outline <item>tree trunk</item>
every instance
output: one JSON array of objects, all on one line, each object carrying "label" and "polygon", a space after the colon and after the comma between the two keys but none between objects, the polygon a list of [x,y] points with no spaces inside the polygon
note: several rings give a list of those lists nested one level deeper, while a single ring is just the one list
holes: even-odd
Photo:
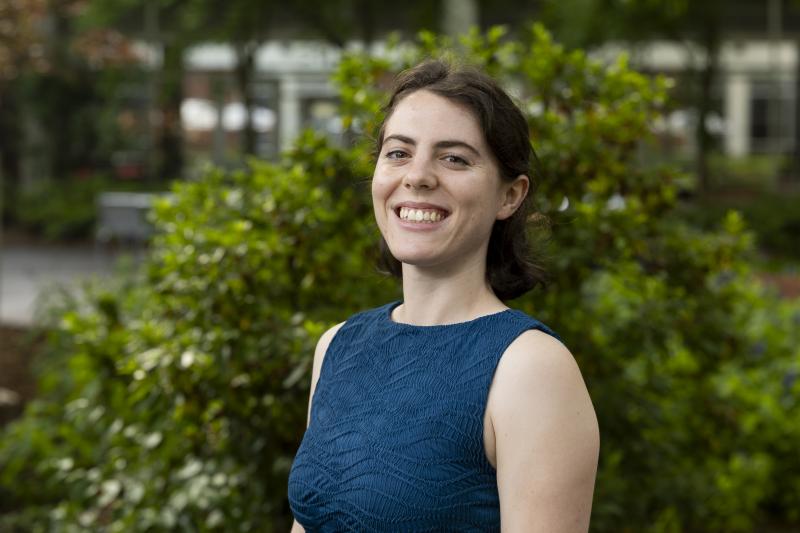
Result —
[{"label": "tree trunk", "polygon": [[[795,89],[794,125],[794,160],[792,176],[794,182],[800,182],[800,61],[797,61],[796,66]],[[796,46],[798,56],[800,59],[800,40],[797,41]]]},{"label": "tree trunk", "polygon": [[254,155],[256,152],[256,143],[257,139],[252,119],[254,104],[253,86],[252,82],[253,78],[255,62],[255,54],[258,48],[258,43],[252,42],[240,43],[236,46],[237,62],[235,69],[235,73],[238,89],[245,111],[245,122],[242,130],[241,145],[243,154],[248,155]]},{"label": "tree trunk", "polygon": [[21,190],[28,191],[34,188],[37,183],[50,180],[52,176],[52,152],[46,127],[43,124],[40,117],[30,104],[24,105],[20,108],[21,128],[21,140],[19,186]]},{"label": "tree trunk", "polygon": [[223,166],[225,162],[226,152],[226,133],[223,121],[225,104],[227,89],[227,82],[224,74],[215,74],[211,80],[211,94],[214,104],[217,118],[212,137],[212,161],[217,166]]},{"label": "tree trunk", "polygon": [[712,139],[707,127],[707,120],[711,113],[713,101],[713,89],[717,74],[718,52],[719,44],[718,35],[715,28],[709,24],[706,30],[703,42],[706,58],[700,74],[700,91],[697,108],[697,115],[696,136],[697,150],[696,169],[699,188],[701,192],[708,191],[710,184],[708,159],[712,146]]},{"label": "tree trunk", "polygon": [[20,149],[19,142],[20,136],[18,111],[12,88],[8,84],[5,88],[0,86],[0,108],[2,112],[0,116],[0,174],[4,175],[6,192],[8,192],[14,188],[19,175],[19,155]]},{"label": "tree trunk", "polygon": [[369,0],[360,0],[354,4],[357,9],[355,14],[355,18],[359,23],[361,37],[366,51],[369,50],[375,38],[375,34],[374,30],[375,24],[375,14],[373,2]]},{"label": "tree trunk", "polygon": [[342,30],[341,19],[335,17],[332,19],[326,15],[325,10],[321,9],[313,3],[309,4],[305,2],[295,1],[288,3],[289,8],[294,12],[298,19],[320,33],[324,40],[339,48],[344,48],[346,45],[346,34]]},{"label": "tree trunk", "polygon": [[159,104],[161,115],[160,133],[158,137],[156,174],[155,178],[159,180],[168,180],[180,178],[183,168],[183,143],[180,119],[180,108],[183,98],[183,87],[184,67],[183,62],[184,46],[175,44],[165,44],[160,87]]}]

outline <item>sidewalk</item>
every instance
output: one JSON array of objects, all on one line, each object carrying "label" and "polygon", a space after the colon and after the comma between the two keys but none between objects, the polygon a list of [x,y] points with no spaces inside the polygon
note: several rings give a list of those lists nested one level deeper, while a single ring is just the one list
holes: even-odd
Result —
[{"label": "sidewalk", "polygon": [[75,290],[79,289],[81,280],[111,275],[118,258],[123,255],[129,255],[141,261],[145,252],[141,250],[96,248],[90,244],[70,245],[61,245],[7,243],[0,248],[0,324],[19,326],[28,326],[32,323],[37,297],[49,290],[56,284]]}]

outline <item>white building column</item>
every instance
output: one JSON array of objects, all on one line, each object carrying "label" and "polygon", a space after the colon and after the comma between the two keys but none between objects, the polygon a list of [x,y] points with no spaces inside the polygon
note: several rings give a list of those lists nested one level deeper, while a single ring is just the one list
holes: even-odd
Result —
[{"label": "white building column", "polygon": [[293,74],[285,74],[280,78],[279,93],[279,112],[278,116],[279,138],[279,151],[283,151],[290,147],[300,133],[301,125],[301,101],[298,81]]},{"label": "white building column", "polygon": [[750,136],[751,90],[750,81],[745,73],[732,72],[728,75],[725,90],[725,151],[727,155],[735,157],[747,156],[750,152]]}]

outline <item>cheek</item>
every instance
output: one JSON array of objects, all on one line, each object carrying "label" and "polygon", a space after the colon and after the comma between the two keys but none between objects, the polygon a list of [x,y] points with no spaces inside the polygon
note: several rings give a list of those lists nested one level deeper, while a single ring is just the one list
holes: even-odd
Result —
[{"label": "cheek", "polygon": [[373,203],[375,208],[383,207],[383,204],[388,198],[392,192],[391,181],[377,172],[376,172],[373,177],[371,184],[371,188]]},{"label": "cheek", "polygon": [[387,216],[386,213],[386,201],[391,191],[387,184],[386,180],[382,180],[377,174],[373,178],[371,185],[371,190],[374,214],[379,227],[383,231],[384,222]]}]

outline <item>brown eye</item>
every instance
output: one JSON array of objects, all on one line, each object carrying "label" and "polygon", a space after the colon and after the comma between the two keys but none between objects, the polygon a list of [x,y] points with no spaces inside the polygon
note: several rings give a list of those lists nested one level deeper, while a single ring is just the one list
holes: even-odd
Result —
[{"label": "brown eye", "polygon": [[407,157],[407,153],[401,150],[393,150],[386,153],[385,157],[389,159],[399,159]]},{"label": "brown eye", "polygon": [[448,155],[443,158],[446,162],[457,165],[462,166],[467,166],[468,162],[464,159],[458,156],[454,155]]}]

